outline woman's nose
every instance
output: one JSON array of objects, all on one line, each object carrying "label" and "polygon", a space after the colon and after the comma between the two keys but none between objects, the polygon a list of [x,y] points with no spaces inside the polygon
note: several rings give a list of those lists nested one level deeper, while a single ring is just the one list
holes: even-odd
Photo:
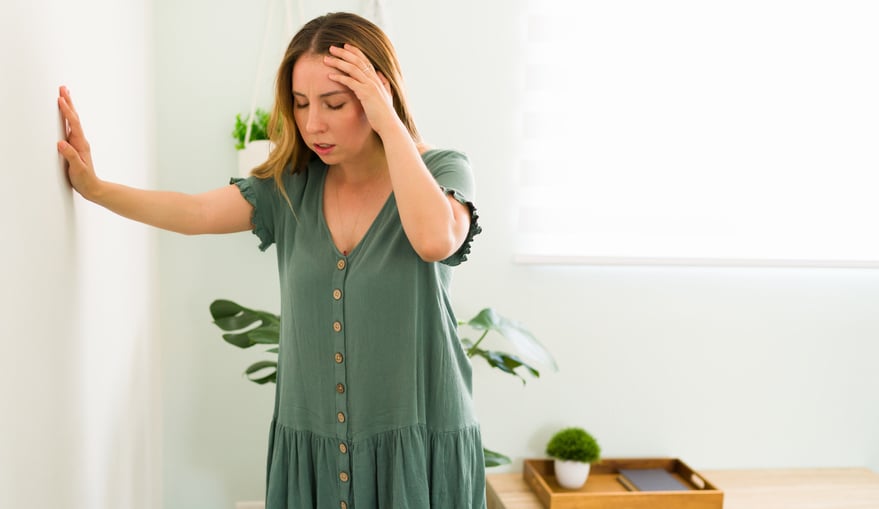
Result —
[{"label": "woman's nose", "polygon": [[306,121],[306,130],[311,133],[322,132],[326,127],[317,108],[309,108],[308,115]]}]

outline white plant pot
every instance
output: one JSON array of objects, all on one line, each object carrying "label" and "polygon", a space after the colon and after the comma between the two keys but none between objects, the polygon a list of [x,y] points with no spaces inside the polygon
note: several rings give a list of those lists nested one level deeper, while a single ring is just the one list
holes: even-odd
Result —
[{"label": "white plant pot", "polygon": [[566,461],[555,459],[554,464],[555,476],[560,486],[567,489],[579,489],[584,485],[588,477],[590,470],[590,463],[586,463],[574,461]]},{"label": "white plant pot", "polygon": [[266,161],[273,146],[272,142],[268,140],[256,140],[247,144],[244,149],[238,150],[238,160],[239,176],[246,178],[249,176],[252,169]]}]

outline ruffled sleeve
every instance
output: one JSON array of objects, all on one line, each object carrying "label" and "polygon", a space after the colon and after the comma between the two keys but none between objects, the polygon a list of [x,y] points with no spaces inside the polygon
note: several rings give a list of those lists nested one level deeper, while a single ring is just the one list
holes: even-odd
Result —
[{"label": "ruffled sleeve", "polygon": [[473,201],[475,190],[475,185],[469,159],[462,153],[450,150],[432,150],[424,154],[425,163],[444,192],[469,208],[471,218],[469,230],[467,236],[462,244],[456,252],[440,262],[450,266],[455,266],[467,260],[474,237],[483,231],[478,221],[479,217]]},{"label": "ruffled sleeve", "polygon": [[271,190],[276,187],[272,179],[260,179],[252,176],[245,179],[241,178],[231,178],[230,183],[238,187],[242,195],[253,207],[251,222],[253,226],[252,232],[260,239],[259,250],[264,251],[275,242],[274,227],[274,205]]}]

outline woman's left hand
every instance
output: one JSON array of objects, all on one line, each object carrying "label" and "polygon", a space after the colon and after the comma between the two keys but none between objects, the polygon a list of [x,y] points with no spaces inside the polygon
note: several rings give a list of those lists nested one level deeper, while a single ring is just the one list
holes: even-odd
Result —
[{"label": "woman's left hand", "polygon": [[389,82],[383,74],[376,70],[361,50],[349,44],[345,44],[343,48],[331,46],[330,51],[331,55],[324,58],[325,64],[340,70],[342,74],[330,74],[329,78],[342,84],[351,89],[360,102],[373,129],[381,136],[383,129],[392,125],[399,120],[393,105],[393,97]]}]

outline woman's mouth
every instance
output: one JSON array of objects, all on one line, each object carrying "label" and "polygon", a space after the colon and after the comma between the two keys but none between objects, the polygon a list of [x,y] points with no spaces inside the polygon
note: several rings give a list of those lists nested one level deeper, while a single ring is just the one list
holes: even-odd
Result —
[{"label": "woman's mouth", "polygon": [[316,143],[312,145],[314,151],[319,155],[328,155],[334,149],[335,145],[331,144]]}]

